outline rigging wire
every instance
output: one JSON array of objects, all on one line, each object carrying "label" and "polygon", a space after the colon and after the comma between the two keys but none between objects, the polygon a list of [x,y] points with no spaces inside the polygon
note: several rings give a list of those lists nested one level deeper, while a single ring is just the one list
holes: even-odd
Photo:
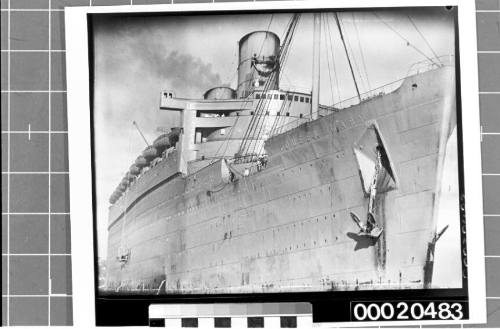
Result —
[{"label": "rigging wire", "polygon": [[359,89],[354,72],[350,58],[347,49],[343,34],[338,15],[335,11],[333,14],[338,27],[341,38],[347,58],[350,69],[354,83],[359,101],[361,102],[361,98]]},{"label": "rigging wire", "polygon": [[[258,111],[257,112],[259,116],[256,122],[256,128],[260,127],[259,132],[255,135],[256,130],[255,129],[250,139],[255,139],[254,146],[252,152],[248,152],[251,154],[254,150],[258,142],[261,130],[263,129],[264,124],[261,124],[259,125],[261,118],[264,123],[265,119],[262,115],[263,109],[268,107],[271,102],[273,95],[270,99],[267,94],[270,86],[267,86],[267,82],[273,81],[277,74],[274,70],[270,79],[266,81],[266,85],[262,94],[266,100],[266,105],[262,106],[262,108],[259,108],[259,103],[257,107]],[[284,67],[283,50],[286,46],[287,40],[289,36],[290,29],[295,19],[295,15],[290,18],[288,27],[284,33],[284,42],[282,47],[280,48],[278,58],[279,62],[278,71],[278,75],[283,67]],[[251,142],[250,141],[250,145],[249,150],[251,146]]]},{"label": "rigging wire", "polygon": [[364,75],[367,83],[368,89],[368,90],[372,90],[366,66],[366,63],[362,46],[361,47],[361,42],[358,27],[356,23],[355,13],[353,11],[352,15],[353,23],[356,33],[358,43],[359,51],[360,51],[361,59],[364,71]]},{"label": "rigging wire", "polygon": [[378,19],[392,31],[398,36],[406,42],[407,46],[411,46],[412,48],[431,62],[436,65],[438,65],[439,64],[435,63],[433,59],[429,57],[422,51],[412,44],[411,44],[409,40],[408,40],[401,34],[386,22],[380,17],[377,13],[373,12],[373,15]]},{"label": "rigging wire", "polygon": [[[285,66],[286,68],[286,62],[288,58],[288,52],[293,41],[293,36],[300,16],[297,16],[290,28],[287,32],[283,45],[284,46],[280,48],[280,52],[278,57],[280,64],[278,68],[278,75],[282,71]],[[264,129],[266,125],[264,124],[260,124],[257,134],[252,136],[254,140],[254,145],[250,154],[254,154],[257,147],[260,153],[262,149],[264,144],[263,141],[259,147],[258,147],[259,142],[261,138],[262,134],[265,130]],[[261,116],[264,110],[264,108],[261,112]],[[265,117],[263,120],[265,124],[265,119]],[[263,116],[267,115],[267,113]]]},{"label": "rigging wire", "polygon": [[[273,122],[273,124],[270,130],[269,137],[273,136],[277,128],[279,122],[282,116],[281,114],[283,113],[287,103],[291,104],[291,100],[289,103],[288,98],[289,92],[287,91],[284,96],[285,97],[283,102]],[[289,104],[288,109],[290,106]],[[260,149],[259,152],[257,153],[260,153]]]},{"label": "rigging wire", "polygon": [[419,34],[426,44],[431,51],[434,57],[442,64],[442,63],[438,56],[428,41],[423,34],[418,28],[414,21],[413,20],[410,16],[411,15],[407,15],[407,16],[409,20],[412,24],[415,29]]},{"label": "rigging wire", "polygon": [[[267,97],[264,98],[260,98],[256,108],[255,114],[252,118],[251,122],[246,131],[238,153],[240,156],[244,156],[244,152],[252,148],[252,141],[253,143],[253,150],[255,150],[256,145],[259,141],[254,138],[259,136],[263,125],[259,123],[264,116],[262,114],[267,106],[262,105],[268,103],[272,100]],[[294,14],[291,19],[288,26],[283,46],[280,48],[278,57],[279,63],[284,63],[290,42],[290,39],[297,24],[300,16],[299,14]],[[271,83],[274,79],[277,73],[274,69],[267,81],[266,81],[262,95],[267,95],[267,91],[269,90]],[[281,69],[282,65],[278,65],[278,73]],[[260,125],[261,128],[257,134],[257,130]]]},{"label": "rigging wire", "polygon": [[[327,37],[327,29],[325,23],[326,23],[326,19],[325,18],[326,14],[322,14],[323,18],[321,22],[325,31],[324,36],[325,40],[325,44],[327,52],[327,57],[326,55],[327,60],[327,64],[329,76],[330,84],[330,89],[332,100],[332,105],[333,103],[334,105],[335,101],[333,90],[333,83],[332,79],[330,63],[329,48],[328,46],[329,44]],[[331,38],[330,34],[328,36]]]},{"label": "rigging wire", "polygon": [[339,21],[343,31],[346,32],[344,36],[347,46],[348,50],[350,51],[352,60],[353,62],[353,66],[359,77],[359,80],[361,87],[362,90],[366,91],[367,87],[365,86],[365,82],[359,66],[357,60],[356,56],[348,36],[347,30],[342,19],[339,16]]},{"label": "rigging wire", "polygon": [[[279,74],[281,78],[284,74],[289,54],[289,51],[292,47],[294,40],[293,36],[295,32],[295,29],[299,21],[300,15],[298,15],[294,24],[293,30],[287,29],[286,34],[281,38],[284,40],[283,47],[283,51],[280,57]],[[285,113],[284,108],[285,110],[286,105],[289,95],[289,91],[287,91],[284,96],[285,98],[277,114],[274,119],[269,132],[269,137],[273,136],[277,130],[279,122],[285,120],[281,114]],[[255,142],[254,148],[250,154],[254,153],[258,155],[262,152],[264,147],[264,143],[261,143],[256,152],[255,151],[255,147],[257,146],[257,142]],[[261,129],[260,129],[256,139],[258,141],[260,138],[263,127],[261,125]],[[288,103],[288,111],[292,104],[292,99]]]},{"label": "rigging wire", "polygon": [[259,52],[258,56],[260,56],[262,52],[265,42],[265,41],[267,38],[267,33],[269,33],[270,27],[272,23],[274,15],[275,14],[271,14],[270,20],[266,30],[266,35],[263,41],[262,42]]},{"label": "rigging wire", "polygon": [[[224,140],[220,145],[215,154],[214,159],[212,159],[211,163],[213,163],[220,151],[222,147],[224,147],[224,151],[222,152],[222,156],[226,152],[229,145],[229,141],[234,131],[234,127],[238,124],[239,116],[237,116],[234,123],[229,132]],[[274,14],[271,14],[270,20],[266,31],[266,37],[262,42],[259,52],[259,57],[262,52],[264,44],[267,37],[267,33],[268,33],[273,20]],[[242,105],[239,110],[238,112],[242,110],[244,106],[245,105]],[[234,73],[233,77],[237,75],[238,70]],[[292,18],[290,19],[293,19],[293,15]]]},{"label": "rigging wire", "polygon": [[330,27],[330,23],[328,19],[329,16],[327,14],[326,19],[327,17],[326,22],[327,25],[330,42],[330,49],[332,58],[333,70],[335,80],[335,84],[339,101],[340,103],[341,98],[340,87],[338,78],[337,74],[337,70],[335,62],[334,52],[333,43],[331,36],[331,28],[332,30],[334,29]]}]

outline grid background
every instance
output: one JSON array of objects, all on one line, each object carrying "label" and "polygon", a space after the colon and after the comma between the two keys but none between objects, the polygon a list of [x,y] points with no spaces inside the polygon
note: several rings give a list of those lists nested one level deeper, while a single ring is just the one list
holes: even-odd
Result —
[{"label": "grid background", "polygon": [[[172,3],[164,0],[1,0],[1,71],[2,231],[2,325],[72,325],[70,222],[68,172],[64,29],[64,6],[145,4]],[[500,57],[500,0],[476,0],[477,14],[480,102],[482,141],[483,181],[488,323],[477,327],[500,327],[500,224]],[[174,3],[193,3],[214,2],[210,0],[178,0]]]}]

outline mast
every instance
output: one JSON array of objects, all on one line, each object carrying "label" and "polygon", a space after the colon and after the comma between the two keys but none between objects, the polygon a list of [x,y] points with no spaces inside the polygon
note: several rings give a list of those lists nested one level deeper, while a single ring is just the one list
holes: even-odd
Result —
[{"label": "mast", "polygon": [[314,27],[313,42],[313,64],[312,87],[311,110],[311,119],[314,120],[318,118],[319,104],[320,77],[320,41],[321,37],[320,20],[320,13],[314,13],[314,18],[313,23]]}]

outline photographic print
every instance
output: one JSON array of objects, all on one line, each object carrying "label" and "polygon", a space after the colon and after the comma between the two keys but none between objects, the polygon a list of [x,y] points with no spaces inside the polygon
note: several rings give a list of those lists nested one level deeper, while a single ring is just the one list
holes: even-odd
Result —
[{"label": "photographic print", "polygon": [[461,288],[462,282],[456,121],[455,42],[453,9],[439,7],[337,12],[155,17],[97,17],[93,20],[95,72],[94,108],[97,221],[99,228],[99,257],[103,263],[100,290],[119,293],[148,292],[157,294],[232,293],[429,288]]},{"label": "photographic print", "polygon": [[[394,315],[386,318],[381,300],[390,300],[390,296],[412,300],[410,320],[460,320],[469,318],[467,252],[462,111],[460,65],[457,6],[424,7],[324,8],[213,11],[133,13],[93,13],[88,16],[89,89],[96,300],[119,300],[186,302],[193,298],[208,301],[311,301],[315,321],[395,320],[400,305],[391,305]],[[342,300],[345,314],[335,319],[318,300]],[[368,304],[348,304],[371,299],[382,314],[374,320]],[[432,315],[429,308],[442,308],[438,301],[447,301],[448,316]]]}]

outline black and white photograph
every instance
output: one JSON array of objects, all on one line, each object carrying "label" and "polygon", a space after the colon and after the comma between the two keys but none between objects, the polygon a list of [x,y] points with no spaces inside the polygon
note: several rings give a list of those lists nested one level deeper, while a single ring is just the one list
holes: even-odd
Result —
[{"label": "black and white photograph", "polygon": [[[289,10],[285,8],[253,11],[125,13],[97,13],[88,15],[88,37],[90,118],[95,288],[96,298],[156,300],[200,298],[210,301],[261,298],[266,301],[310,301],[314,307],[316,299],[385,300],[390,296],[420,300],[450,301],[449,312],[435,317],[424,302],[420,319],[412,306],[410,320],[468,320],[468,312],[467,197],[464,189],[463,112],[477,109],[462,108],[458,22],[458,7],[451,6],[414,7],[336,8]],[[338,322],[374,320],[364,306],[356,309]]]}]

